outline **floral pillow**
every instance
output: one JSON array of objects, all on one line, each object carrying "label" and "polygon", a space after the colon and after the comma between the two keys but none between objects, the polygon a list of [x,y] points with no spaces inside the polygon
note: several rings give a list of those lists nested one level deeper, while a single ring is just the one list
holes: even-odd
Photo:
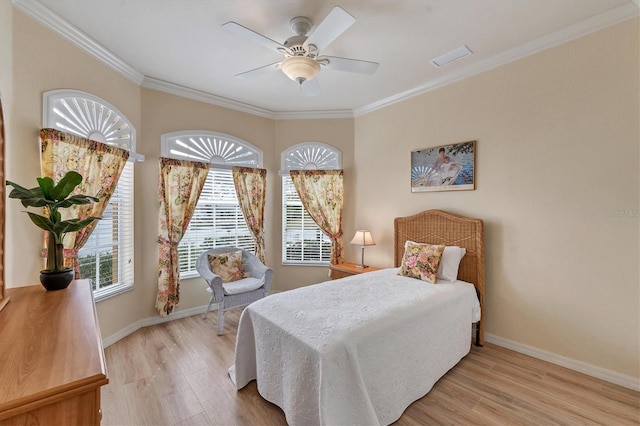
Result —
[{"label": "floral pillow", "polygon": [[208,257],[212,272],[221,277],[223,282],[231,282],[239,280],[246,277],[243,269],[242,258],[242,251],[236,251],[234,252],[215,254],[209,254]]},{"label": "floral pillow", "polygon": [[438,267],[440,263],[445,247],[444,245],[433,245],[427,244],[416,243],[405,245],[405,251],[400,270],[397,275],[420,279],[432,283],[436,283]]}]

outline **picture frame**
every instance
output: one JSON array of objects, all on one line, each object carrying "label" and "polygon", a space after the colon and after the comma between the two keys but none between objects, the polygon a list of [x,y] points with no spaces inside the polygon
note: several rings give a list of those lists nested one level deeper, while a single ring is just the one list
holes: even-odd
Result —
[{"label": "picture frame", "polygon": [[475,189],[475,172],[476,140],[437,146],[411,151],[411,192],[458,191]]}]

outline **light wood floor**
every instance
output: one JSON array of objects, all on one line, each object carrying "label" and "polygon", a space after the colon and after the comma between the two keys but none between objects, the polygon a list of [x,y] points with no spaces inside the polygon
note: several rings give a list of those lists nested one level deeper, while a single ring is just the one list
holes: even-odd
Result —
[{"label": "light wood floor", "polygon": [[[283,411],[266,401],[258,394],[255,382],[237,392],[226,374],[233,361],[236,329],[241,308],[225,313],[225,335],[216,337],[216,314],[210,314],[206,320],[194,316],[142,329],[105,349],[110,382],[102,391],[103,425],[286,425]],[[484,348],[476,348],[436,384],[429,394],[410,405],[395,425],[594,425],[640,425],[640,393],[627,389],[487,343]]]}]

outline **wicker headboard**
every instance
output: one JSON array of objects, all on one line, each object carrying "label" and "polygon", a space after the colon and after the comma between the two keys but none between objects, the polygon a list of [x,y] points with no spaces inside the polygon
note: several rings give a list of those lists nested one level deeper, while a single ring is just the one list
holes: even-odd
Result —
[{"label": "wicker headboard", "polygon": [[484,245],[483,223],[482,219],[475,219],[457,215],[440,210],[427,210],[411,216],[395,218],[394,223],[394,263],[396,267],[400,266],[404,252],[404,245],[407,240],[432,244],[453,245],[465,248],[466,253],[461,262],[458,276],[460,280],[466,281],[474,284],[477,290],[481,307],[482,316],[479,327],[478,342],[481,346],[484,342]]}]

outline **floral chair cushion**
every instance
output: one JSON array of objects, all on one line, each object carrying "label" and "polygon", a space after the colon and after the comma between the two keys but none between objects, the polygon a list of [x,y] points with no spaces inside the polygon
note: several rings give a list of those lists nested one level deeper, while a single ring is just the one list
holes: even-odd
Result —
[{"label": "floral chair cushion", "polygon": [[443,245],[436,245],[417,243],[407,243],[405,246],[405,251],[398,275],[420,279],[435,284],[437,279],[437,272],[445,246]]},{"label": "floral chair cushion", "polygon": [[231,282],[246,278],[244,271],[242,260],[242,251],[234,251],[234,252],[215,254],[209,254],[208,257],[212,272],[221,277],[224,283]]}]

